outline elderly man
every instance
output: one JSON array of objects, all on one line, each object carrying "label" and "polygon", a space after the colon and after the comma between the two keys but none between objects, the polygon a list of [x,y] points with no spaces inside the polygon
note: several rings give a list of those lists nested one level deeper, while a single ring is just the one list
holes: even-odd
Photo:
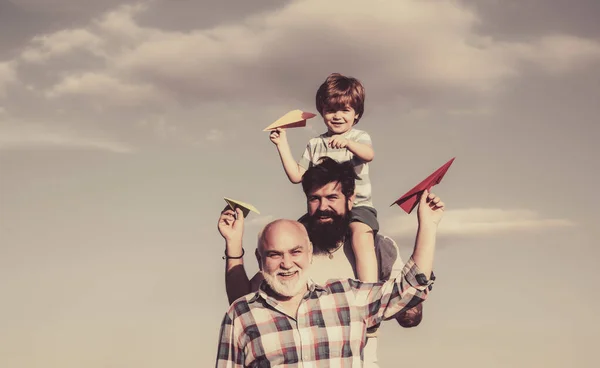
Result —
[{"label": "elderly man", "polygon": [[[307,215],[300,219],[305,225],[313,245],[313,263],[311,269],[311,278],[316,282],[322,284],[332,278],[356,278],[356,263],[348,234],[349,214],[353,201],[356,175],[351,163],[339,163],[329,158],[324,158],[319,164],[308,169],[302,178],[302,186],[307,198]],[[263,279],[263,273],[259,272],[249,281],[243,266],[241,237],[229,239],[222,233],[226,240],[227,265],[226,270],[226,287],[230,303],[242,296],[258,290],[258,286]],[[402,270],[404,263],[400,257],[397,245],[391,238],[379,234],[375,235],[375,243],[380,282],[394,276]],[[368,330],[366,345],[364,349],[364,367],[377,368],[377,325]],[[422,303],[394,316],[402,327],[413,327],[420,323],[422,316]],[[241,226],[241,220],[234,223],[233,211],[225,209],[219,221],[219,230],[228,222],[232,226]],[[259,267],[262,262],[258,256]]]},{"label": "elderly man", "polygon": [[[263,278],[257,291],[236,300],[230,307],[223,321],[217,363],[218,367],[274,366],[283,365],[290,366],[363,366],[364,346],[367,329],[377,326],[381,321],[387,319],[420,303],[427,297],[431,282],[433,257],[437,227],[445,206],[436,195],[425,192],[420,201],[418,212],[419,228],[413,254],[402,270],[395,278],[384,283],[364,283],[348,278],[316,283],[309,277],[313,260],[313,247],[303,226],[296,222],[287,220],[278,220],[266,226],[259,239],[258,252]],[[243,231],[243,217],[240,210],[236,220],[225,210],[219,221],[219,228],[227,243],[227,252],[241,249],[241,239]],[[317,198],[335,199],[332,193],[340,190],[340,182],[331,184],[331,188],[322,187],[323,191]],[[326,215],[322,215],[322,222],[329,222]]]}]

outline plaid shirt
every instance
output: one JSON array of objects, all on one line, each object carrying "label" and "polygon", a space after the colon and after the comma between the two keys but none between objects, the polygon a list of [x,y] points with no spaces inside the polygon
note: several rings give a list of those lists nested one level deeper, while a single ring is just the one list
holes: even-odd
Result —
[{"label": "plaid shirt", "polygon": [[300,303],[296,317],[287,315],[275,299],[267,294],[267,286],[264,280],[258,291],[240,298],[231,305],[222,321],[216,367],[362,367],[363,351],[366,340],[366,330],[399,312],[413,307],[427,298],[433,280],[427,280],[410,257],[401,273],[395,278],[383,283],[364,283],[353,279],[330,280],[322,286],[310,281],[308,291]]}]

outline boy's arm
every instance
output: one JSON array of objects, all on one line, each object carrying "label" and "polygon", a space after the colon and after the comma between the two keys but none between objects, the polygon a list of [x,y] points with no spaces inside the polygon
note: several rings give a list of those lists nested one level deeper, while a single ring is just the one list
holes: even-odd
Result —
[{"label": "boy's arm", "polygon": [[333,148],[345,148],[361,159],[366,162],[371,162],[374,158],[374,151],[372,147],[372,142],[370,136],[365,132],[363,132],[357,136],[355,140],[351,140],[344,137],[340,135],[333,136],[329,142],[329,146]]},{"label": "boy's arm", "polygon": [[270,139],[276,146],[285,172],[291,182],[295,184],[301,182],[302,176],[306,170],[295,161],[290,149],[287,139],[285,129],[278,128],[270,133]]},{"label": "boy's arm", "polygon": [[371,145],[365,143],[361,143],[356,141],[348,140],[346,148],[350,151],[356,156],[366,162],[371,162],[374,158],[374,151]]}]

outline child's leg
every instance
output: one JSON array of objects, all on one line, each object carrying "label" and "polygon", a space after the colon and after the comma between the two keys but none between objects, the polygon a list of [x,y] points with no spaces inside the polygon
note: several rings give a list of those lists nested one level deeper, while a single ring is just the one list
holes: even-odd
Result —
[{"label": "child's leg", "polygon": [[360,281],[365,282],[378,282],[378,265],[375,251],[374,240],[374,233],[370,226],[358,221],[354,221],[350,223],[350,228],[352,236],[352,246],[356,261],[357,276]]}]

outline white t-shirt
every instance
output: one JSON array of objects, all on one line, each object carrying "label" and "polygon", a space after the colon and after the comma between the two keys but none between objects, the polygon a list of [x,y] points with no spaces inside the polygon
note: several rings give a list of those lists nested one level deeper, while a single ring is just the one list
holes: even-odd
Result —
[{"label": "white t-shirt", "polygon": [[[313,259],[312,264],[309,270],[309,276],[318,284],[323,284],[330,279],[350,278],[354,279],[358,279],[356,272],[356,262],[352,248],[350,239],[347,239],[343,246],[332,253],[331,259],[328,253],[323,253],[313,254]],[[404,264],[397,245],[394,240],[378,233],[375,238],[375,245],[378,267],[379,279],[383,281],[394,277],[402,271]],[[373,333],[369,333],[364,350],[364,368],[377,368],[377,331]]]}]

